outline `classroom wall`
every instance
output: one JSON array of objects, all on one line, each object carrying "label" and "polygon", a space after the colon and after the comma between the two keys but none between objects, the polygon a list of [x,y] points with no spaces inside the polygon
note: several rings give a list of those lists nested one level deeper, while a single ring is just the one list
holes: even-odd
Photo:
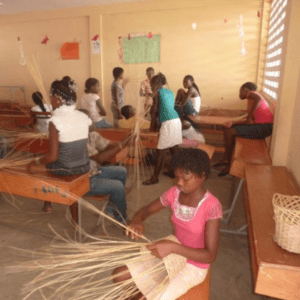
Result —
[{"label": "classroom wall", "polygon": [[300,184],[300,157],[299,153],[300,149],[300,136],[299,132],[300,124],[299,118],[300,112],[300,58],[299,54],[300,40],[299,22],[300,16],[300,1],[290,1],[289,14],[289,19],[285,43],[285,56],[283,60],[282,78],[280,94],[278,98],[276,112],[272,141],[272,145],[271,152],[274,165],[281,166],[287,166],[292,172],[299,184]]},{"label": "classroom wall", "polygon": [[[0,18],[0,57],[6,64],[1,63],[0,78],[1,85],[24,85],[28,88],[27,101],[30,93],[35,87],[27,72],[18,62],[17,36],[21,36],[26,54],[33,53],[36,57],[47,90],[54,79],[66,75],[73,77],[80,85],[79,98],[82,94],[84,81],[91,75],[100,79],[102,86],[101,96],[109,113],[111,100],[110,87],[112,80],[112,69],[117,66],[124,67],[125,75],[129,80],[125,97],[125,103],[134,104],[139,100],[138,91],[140,83],[145,77],[145,69],[151,65],[158,71],[165,73],[173,92],[182,87],[182,78],[188,74],[193,75],[201,91],[204,106],[238,109],[245,108],[245,104],[237,98],[240,85],[246,81],[256,81],[260,42],[260,29],[261,19],[257,15],[257,11],[262,9],[262,1],[213,0],[209,1],[201,0],[161,0],[163,1],[151,0],[143,2],[128,3],[50,11],[36,12],[5,16]],[[126,36],[130,33],[146,33],[150,31],[154,34],[161,34],[161,63],[132,65],[120,64],[118,57],[118,36]],[[80,61],[63,61],[59,59],[59,49],[63,42],[75,40],[80,42]],[[245,48],[247,52],[245,57],[240,56],[241,44],[238,25],[240,14],[243,18]],[[101,35],[101,55],[91,53],[91,38],[97,34]],[[47,46],[40,43],[45,33],[50,37]],[[193,30],[191,24],[197,22],[197,29]]]},{"label": "classroom wall", "polygon": [[[31,94],[38,89],[27,67],[20,64],[19,45],[17,41],[17,37],[21,37],[23,48],[27,61],[31,63],[33,54],[45,86],[47,93],[51,84],[55,79],[59,79],[66,75],[70,75],[75,79],[79,86],[83,86],[85,78],[90,77],[89,34],[89,20],[87,16],[78,16],[80,17],[69,18],[42,20],[4,24],[0,26],[0,53],[1,59],[0,86],[15,86],[24,85],[26,92],[26,103],[32,105]],[[60,57],[60,49],[65,42],[73,42],[75,40],[80,43],[80,60],[62,60]],[[7,89],[1,89],[3,94],[0,94],[0,99],[6,98]],[[41,43],[46,34],[50,39],[46,45]],[[17,100],[23,101],[19,94]],[[83,93],[81,88],[79,96]]]}]

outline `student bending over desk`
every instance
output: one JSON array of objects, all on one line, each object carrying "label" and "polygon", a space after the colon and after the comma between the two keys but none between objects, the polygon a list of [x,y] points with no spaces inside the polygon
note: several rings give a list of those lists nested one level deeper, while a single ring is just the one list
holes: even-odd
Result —
[{"label": "student bending over desk", "polygon": [[135,128],[137,122],[139,122],[138,126],[139,126],[140,129],[150,129],[150,121],[144,119],[139,117],[136,117],[136,110],[130,105],[126,105],[122,107],[121,112],[125,119],[123,119],[119,120],[119,127],[122,128],[128,128],[132,129]]},{"label": "student bending over desk", "polygon": [[257,85],[251,82],[247,82],[242,85],[239,92],[239,96],[241,100],[247,99],[248,103],[247,104],[248,115],[246,121],[238,121],[236,124],[230,121],[224,124],[227,128],[224,133],[225,143],[225,151],[223,159],[213,166],[216,167],[225,166],[223,170],[217,176],[224,176],[228,174],[230,169],[230,163],[235,143],[235,137],[238,136],[249,139],[264,139],[272,134],[273,124],[273,115],[267,102],[257,91]]},{"label": "student bending over desk", "polygon": [[[49,120],[49,151],[45,156],[37,158],[28,165],[28,171],[33,174],[34,170],[34,167],[38,165],[44,165],[55,174],[64,176],[82,174],[89,172],[90,166],[87,146],[89,127],[92,123],[91,119],[82,113],[76,110],[76,106],[77,96],[74,87],[64,80],[58,81],[59,80],[52,82],[50,93],[53,110],[53,115]],[[43,209],[46,213],[52,211],[51,202],[45,202]]]}]

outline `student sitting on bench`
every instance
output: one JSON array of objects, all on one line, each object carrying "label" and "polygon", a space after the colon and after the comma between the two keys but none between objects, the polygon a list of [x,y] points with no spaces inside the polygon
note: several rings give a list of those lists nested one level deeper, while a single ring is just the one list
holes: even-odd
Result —
[{"label": "student sitting on bench", "polygon": [[[91,119],[84,114],[76,110],[76,106],[77,96],[74,88],[76,85],[63,80],[57,80],[52,83],[50,93],[53,110],[53,114],[49,121],[49,151],[45,156],[34,159],[28,166],[28,170],[31,174],[35,171],[34,167],[38,165],[44,165],[55,174],[64,176],[89,173],[90,165],[87,147],[89,128],[92,123]],[[46,212],[52,212],[51,202],[45,202],[43,209]]]},{"label": "student sitting on bench", "polygon": [[223,170],[217,176],[224,176],[228,174],[230,169],[230,163],[235,143],[235,137],[237,136],[249,139],[264,139],[272,134],[273,125],[273,121],[274,117],[266,100],[257,92],[257,85],[251,82],[247,82],[241,86],[239,94],[240,99],[243,100],[247,99],[248,103],[247,104],[248,115],[246,121],[239,121],[235,123],[230,121],[224,124],[227,128],[224,133],[225,143],[225,151],[223,159],[218,163],[213,166],[216,167],[225,166]]},{"label": "student sitting on bench", "polygon": [[140,118],[136,117],[136,111],[134,107],[130,105],[126,105],[122,107],[121,112],[125,119],[123,119],[119,120],[119,127],[122,128],[131,128],[129,129],[135,128],[137,122],[140,129],[150,129],[150,121]]},{"label": "student sitting on bench", "polygon": [[[119,222],[123,222],[127,220],[126,209],[127,205],[126,204],[125,187],[127,175],[127,170],[121,166],[100,166],[110,158],[120,152],[125,147],[129,145],[132,141],[133,136],[125,138],[125,139],[119,142],[114,141],[110,141],[104,138],[97,132],[95,132],[93,126],[90,129],[88,144],[87,146],[90,159],[90,190],[87,195],[93,196],[104,195],[110,195],[110,202],[116,207],[118,211],[112,210],[115,217]],[[91,117],[88,111],[80,108],[80,111]]]}]

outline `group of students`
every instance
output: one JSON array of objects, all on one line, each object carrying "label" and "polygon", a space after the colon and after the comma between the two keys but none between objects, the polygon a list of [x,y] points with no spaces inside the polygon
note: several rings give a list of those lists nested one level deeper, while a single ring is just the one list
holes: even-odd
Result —
[{"label": "group of students", "polygon": [[[217,258],[220,222],[222,215],[222,207],[218,199],[205,189],[204,183],[210,174],[210,163],[207,153],[199,149],[178,147],[182,142],[182,120],[195,112],[201,103],[200,92],[190,77],[185,78],[184,85],[189,91],[179,90],[176,97],[168,87],[166,77],[160,73],[149,78],[149,87],[145,83],[142,96],[149,95],[145,105],[151,117],[151,130],[159,130],[159,139],[157,149],[157,160],[153,176],[143,183],[147,185],[157,183],[159,174],[162,168],[165,152],[169,149],[172,153],[172,163],[175,185],[157,199],[137,212],[129,224],[127,233],[134,239],[142,235],[144,231],[144,220],[168,206],[172,211],[172,221],[178,243],[165,239],[152,244],[147,247],[155,257],[163,258],[171,254],[177,254],[188,258],[185,267],[168,283],[162,294],[154,296],[153,294],[161,283],[151,279],[151,273],[146,272],[148,267],[141,262],[132,262],[114,270],[114,281],[118,284],[133,277],[139,293],[134,299],[143,299],[151,297],[155,299],[176,299],[185,292],[205,279],[211,263]],[[34,159],[28,166],[29,172],[35,172],[36,165],[44,165],[52,172],[63,176],[90,172],[91,194],[110,194],[110,202],[118,209],[114,211],[115,218],[121,222],[127,222],[125,189],[126,177],[126,169],[122,167],[102,167],[102,163],[135,141],[132,135],[120,142],[112,142],[105,139],[93,129],[98,120],[93,118],[91,113],[86,109],[76,110],[76,84],[71,80],[63,79],[52,83],[50,92],[53,114],[49,121],[49,138],[50,142],[49,153],[42,157]],[[223,160],[216,165],[229,167],[233,145],[229,145],[237,135],[249,138],[264,138],[272,133],[273,116],[265,100],[256,91],[256,85],[247,82],[240,88],[240,99],[248,99],[248,119],[242,124],[226,124],[226,151]],[[123,108],[120,98],[120,94],[116,93],[116,105],[112,105],[116,118],[120,119],[120,114]],[[46,202],[44,206],[45,211],[51,211],[51,204]],[[127,117],[134,116],[134,112],[127,108]],[[120,86],[117,81],[114,86]]]}]

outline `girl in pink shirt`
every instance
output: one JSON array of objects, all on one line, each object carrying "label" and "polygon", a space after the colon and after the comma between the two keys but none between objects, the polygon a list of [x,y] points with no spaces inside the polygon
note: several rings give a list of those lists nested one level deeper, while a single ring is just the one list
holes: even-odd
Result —
[{"label": "girl in pink shirt", "polygon": [[134,216],[129,226],[132,231],[130,234],[133,239],[137,238],[137,234],[142,236],[144,229],[143,221],[148,217],[169,206],[172,211],[172,222],[174,227],[175,235],[179,243],[168,240],[160,240],[151,244],[147,247],[153,255],[160,259],[172,254],[176,254],[185,257],[187,260],[184,267],[179,272],[172,280],[168,282],[166,288],[158,294],[159,286],[160,282],[155,278],[151,278],[151,272],[141,276],[146,269],[140,261],[128,263],[124,266],[114,270],[115,282],[117,283],[132,278],[140,292],[134,299],[140,299],[144,296],[149,299],[171,300],[176,299],[187,292],[188,290],[204,281],[211,263],[215,261],[218,250],[220,220],[222,217],[222,208],[219,200],[204,188],[203,183],[210,173],[210,163],[207,153],[202,150],[190,148],[186,149],[183,148],[178,150],[173,156],[172,161],[176,177],[176,185],[171,188],[160,197],[148,205],[140,209]]},{"label": "girl in pink shirt", "polygon": [[264,139],[272,134],[273,124],[273,114],[266,100],[257,92],[257,85],[251,82],[247,82],[241,86],[239,94],[240,99],[243,100],[247,99],[247,105],[248,115],[245,121],[240,121],[235,123],[231,122],[228,122],[223,125],[228,128],[224,131],[225,147],[225,151],[223,159],[213,166],[216,167],[224,166],[224,169],[217,176],[224,176],[229,173],[230,167],[231,158],[233,151],[235,143],[235,137],[238,136],[249,139]]}]

